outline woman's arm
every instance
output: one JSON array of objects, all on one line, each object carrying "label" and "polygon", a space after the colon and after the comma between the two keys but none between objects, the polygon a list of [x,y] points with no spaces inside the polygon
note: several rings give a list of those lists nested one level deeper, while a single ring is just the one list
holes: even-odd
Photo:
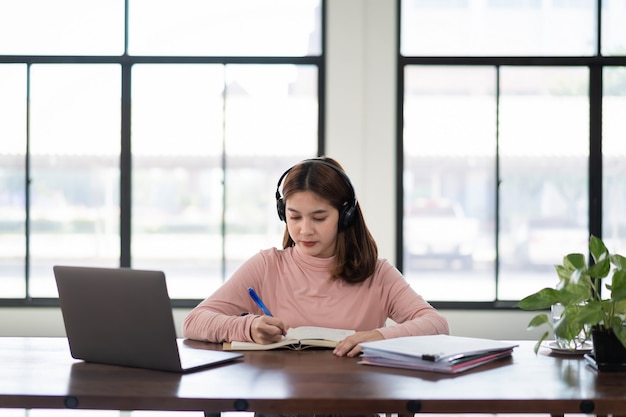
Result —
[{"label": "woman's arm", "polygon": [[261,282],[264,276],[265,264],[262,254],[259,253],[248,260],[219,288],[210,296],[193,309],[185,318],[183,322],[183,336],[187,338],[217,343],[236,340],[252,342],[251,330],[252,322],[260,316],[245,313],[255,310],[255,306],[248,294],[247,288],[255,286],[257,282]]},{"label": "woman's arm", "polygon": [[354,357],[361,352],[360,343],[396,337],[421,335],[442,334],[449,334],[448,320],[436,310],[411,288],[399,271],[388,262],[383,261],[372,278],[373,282],[368,293],[366,303],[384,303],[388,316],[398,324],[367,331],[360,331],[342,340],[333,351],[334,355]]},{"label": "woman's arm", "polygon": [[422,335],[449,334],[449,327],[447,319],[411,287],[399,271],[386,261],[381,269],[383,290],[387,294],[389,317],[395,324],[378,329],[385,339],[396,337]]}]

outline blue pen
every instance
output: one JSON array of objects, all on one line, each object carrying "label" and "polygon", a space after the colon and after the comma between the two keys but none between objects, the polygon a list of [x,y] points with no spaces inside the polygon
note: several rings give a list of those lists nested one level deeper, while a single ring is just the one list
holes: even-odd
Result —
[{"label": "blue pen", "polygon": [[269,310],[264,304],[261,299],[258,295],[251,286],[248,290],[250,296],[253,300],[267,316],[273,317],[273,316]]}]

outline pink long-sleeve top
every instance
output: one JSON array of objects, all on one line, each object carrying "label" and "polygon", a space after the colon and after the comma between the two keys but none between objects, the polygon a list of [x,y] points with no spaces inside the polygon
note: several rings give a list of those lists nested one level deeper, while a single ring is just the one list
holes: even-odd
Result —
[{"label": "pink long-sleeve top", "polygon": [[[400,272],[386,260],[380,259],[371,278],[359,284],[350,284],[330,277],[329,265],[333,258],[318,258],[302,254],[294,246],[283,250],[273,249],[263,250],[248,260],[216,291],[191,311],[186,317],[183,324],[183,334],[186,338],[218,343],[230,341],[251,341],[250,330],[252,322],[256,317],[263,314],[247,293],[250,286],[255,290],[274,317],[280,318],[292,328],[306,325],[366,331],[376,329],[386,338],[406,336],[449,333],[448,321],[443,316],[410,287]],[[388,318],[398,324],[385,326]]]}]

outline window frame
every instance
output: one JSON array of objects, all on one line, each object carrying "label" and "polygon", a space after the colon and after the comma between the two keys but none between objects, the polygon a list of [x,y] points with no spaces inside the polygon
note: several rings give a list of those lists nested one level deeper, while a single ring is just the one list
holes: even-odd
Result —
[{"label": "window frame", "polygon": [[[397,21],[396,38],[398,51],[396,80],[397,84],[396,151],[397,158],[396,173],[396,245],[397,249],[395,261],[399,270],[403,271],[404,255],[404,239],[403,235],[404,223],[404,147],[403,140],[404,112],[404,80],[405,68],[409,66],[479,66],[495,68],[498,76],[500,67],[506,66],[531,67],[586,67],[589,71],[589,138],[588,183],[588,222],[590,234],[602,237],[602,219],[603,211],[602,200],[603,172],[602,133],[603,69],[607,67],[626,67],[626,56],[604,56],[600,55],[601,47],[602,22],[600,10],[602,1],[596,1],[596,53],[591,56],[405,56],[401,55],[402,17],[402,0],[396,0]],[[430,303],[437,308],[457,310],[468,309],[474,310],[515,309],[517,301],[501,300],[495,299],[491,301],[434,301]],[[497,298],[499,274],[499,217],[500,211],[498,186],[500,178],[499,155],[496,155],[495,168],[495,227],[495,272],[494,276]],[[496,104],[499,100],[500,91],[496,89]]]},{"label": "window frame", "polygon": [[[27,101],[29,97],[30,66],[36,64],[119,64],[121,72],[121,104],[120,141],[121,148],[119,158],[120,180],[120,252],[119,267],[131,267],[132,263],[131,249],[132,189],[131,120],[131,99],[132,67],[136,64],[216,64],[226,66],[232,64],[255,65],[269,65],[282,64],[315,66],[318,72],[317,87],[318,106],[317,135],[317,154],[322,155],[325,151],[325,112],[326,23],[327,17],[326,0],[320,0],[321,14],[321,55],[301,56],[172,56],[167,55],[151,56],[140,55],[134,56],[128,54],[128,0],[126,0],[124,10],[124,53],[118,56],[106,55],[0,55],[0,64],[26,64]],[[30,296],[30,266],[31,260],[29,248],[30,242],[30,179],[31,168],[30,164],[29,133],[27,128],[26,135],[25,176],[25,227],[26,249],[24,259],[24,272],[25,298],[0,298],[0,307],[59,307],[59,298],[39,298]],[[187,308],[196,306],[199,299],[176,299],[171,300],[172,307]],[[225,160],[222,156],[222,168],[226,171]],[[224,228],[221,234],[224,238]]]}]

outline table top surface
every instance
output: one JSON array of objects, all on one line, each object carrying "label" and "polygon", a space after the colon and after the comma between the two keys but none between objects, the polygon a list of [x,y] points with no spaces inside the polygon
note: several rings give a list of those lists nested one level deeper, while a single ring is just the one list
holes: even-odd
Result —
[{"label": "table top surface", "polygon": [[[75,408],[136,410],[147,409],[163,410],[252,411],[271,413],[454,413],[458,412],[499,413],[515,412],[621,414],[626,408],[626,373],[594,371],[581,356],[556,355],[548,349],[541,349],[537,355],[533,351],[534,341],[519,341],[511,357],[455,375],[360,365],[357,358],[335,357],[330,350],[283,350],[244,352],[244,357],[234,362],[187,374],[183,374],[81,362],[71,357],[66,338],[0,337],[0,408]],[[219,345],[185,340],[186,347],[202,349],[220,349]]]}]

